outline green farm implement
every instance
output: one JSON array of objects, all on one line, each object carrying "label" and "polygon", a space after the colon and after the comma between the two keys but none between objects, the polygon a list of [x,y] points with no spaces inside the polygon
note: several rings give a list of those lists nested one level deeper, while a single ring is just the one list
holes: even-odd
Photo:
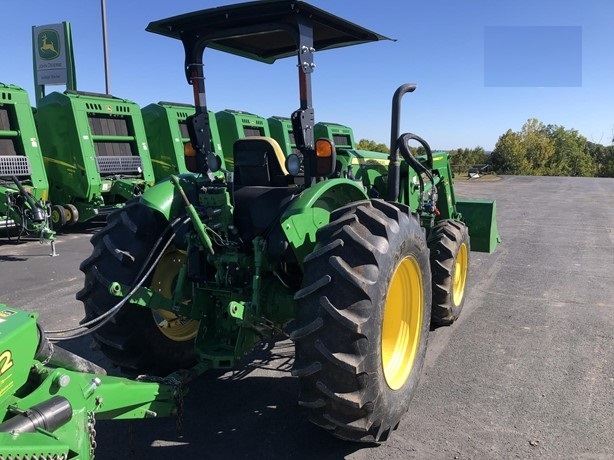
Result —
[{"label": "green farm implement", "polygon": [[225,162],[228,168],[232,170],[233,166],[234,158],[232,154],[234,142],[239,139],[256,136],[270,136],[269,128],[266,119],[254,114],[242,111],[226,109],[216,113],[217,124],[219,129],[222,146],[222,150],[225,156]]},{"label": "green farm implement", "polygon": [[94,459],[96,420],[117,420],[176,415],[181,389],[178,380],[170,378],[155,382],[137,381],[119,377],[108,376],[102,368],[51,343],[37,322],[37,314],[10,308],[0,304],[0,460],[28,459],[85,460]]},{"label": "green farm implement", "polygon": [[[271,135],[280,145],[285,155],[288,156],[293,153],[300,157],[301,153],[297,147],[291,120],[289,117],[274,116],[267,119],[268,124]],[[319,122],[314,125],[314,138],[327,138],[333,141],[337,150],[342,149],[353,149],[355,145],[354,141],[353,132],[351,128],[333,123],[327,123]]]},{"label": "green farm implement", "polygon": [[345,126],[335,123],[330,123],[320,122],[315,124],[314,131],[315,138],[321,138],[321,137],[330,139],[334,142],[336,149],[351,149],[355,148],[355,143],[353,131],[350,127]]},{"label": "green farm implement", "polygon": [[287,117],[274,116],[267,119],[268,126],[271,134],[271,137],[277,141],[286,157],[291,154],[295,154],[300,157],[300,151],[298,150],[294,136],[291,119]]},{"label": "green farm implement", "polygon": [[54,92],[44,97],[39,101],[35,117],[47,174],[50,184],[49,199],[53,204],[51,218],[55,228],[90,220],[98,216],[105,216],[140,194],[155,182],[149,151],[140,108],[133,102],[112,96],[66,90],[64,93]]},{"label": "green farm implement", "polygon": [[[155,104],[149,104],[142,109],[142,115],[148,142],[155,179],[160,180],[174,174],[185,174],[190,172],[186,165],[185,146],[189,141],[189,136],[186,119],[195,113],[195,108],[191,105],[166,102],[159,102]],[[209,124],[211,136],[211,151],[215,153],[222,158],[222,148],[214,112],[209,111]]]},{"label": "green farm implement", "polygon": [[19,239],[23,236],[39,237],[41,241],[54,240],[56,234],[49,226],[50,207],[47,201],[49,188],[29,99],[25,90],[13,85],[0,84],[0,232],[4,232],[9,237]]}]

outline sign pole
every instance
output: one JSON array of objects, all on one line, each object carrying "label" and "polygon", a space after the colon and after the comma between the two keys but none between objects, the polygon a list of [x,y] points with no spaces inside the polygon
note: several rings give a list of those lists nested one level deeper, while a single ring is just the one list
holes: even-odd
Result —
[{"label": "sign pole", "polygon": [[106,94],[110,95],[109,67],[108,57],[107,36],[106,6],[106,0],[101,0],[102,31],[103,33],[103,51],[104,57],[105,79],[105,86]]}]

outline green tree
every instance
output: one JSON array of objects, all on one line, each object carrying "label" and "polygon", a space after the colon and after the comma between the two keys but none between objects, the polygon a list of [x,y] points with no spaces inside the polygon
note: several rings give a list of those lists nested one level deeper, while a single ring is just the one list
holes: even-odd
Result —
[{"label": "green tree", "polygon": [[[556,125],[545,125],[535,118],[531,118],[524,124],[519,132],[514,132],[510,129],[500,137],[490,158],[490,163],[496,172],[504,174],[547,175],[585,176],[593,176],[598,170],[595,158],[599,156],[604,156],[607,152],[596,147],[589,148],[587,140],[575,130]],[[603,164],[608,164],[604,158]]]},{"label": "green tree", "polygon": [[591,155],[589,154],[588,143],[585,137],[580,135],[578,131],[572,129],[568,130],[561,126],[553,125],[547,125],[546,130],[548,137],[554,142],[554,155],[546,162],[544,173],[546,175],[569,176],[583,176],[587,177],[594,176],[596,172],[596,165]]},{"label": "green tree", "polygon": [[385,144],[379,143],[374,142],[376,141],[365,139],[360,139],[356,147],[359,150],[365,150],[369,151],[385,153],[389,153],[389,148]]},{"label": "green tree", "polygon": [[450,161],[453,166],[462,167],[466,167],[468,168],[474,165],[482,165],[488,163],[489,157],[481,146],[478,146],[472,149],[466,148],[461,148],[449,151],[450,157]]},{"label": "green tree", "polygon": [[614,177],[614,145],[609,145],[611,146],[606,147],[606,154],[603,163],[601,167],[601,171],[600,176],[603,177]]},{"label": "green tree", "polygon": [[548,133],[544,124],[535,118],[530,118],[523,126],[520,134],[521,138],[521,142],[525,150],[526,158],[530,165],[531,170],[529,174],[541,175],[545,174],[547,164],[553,156],[555,152],[555,145]]},{"label": "green tree", "polygon": [[426,155],[426,151],[424,147],[420,145],[418,146],[409,146],[409,149],[413,156],[415,157],[424,156]]},{"label": "green tree", "polygon": [[532,168],[530,163],[527,159],[526,151],[521,134],[509,130],[499,138],[494,149],[489,158],[489,163],[496,172],[502,174],[527,175],[532,173]]},{"label": "green tree", "polygon": [[595,175],[599,177],[614,177],[614,146],[606,146],[590,142],[587,142],[587,151],[591,158],[595,167]]}]

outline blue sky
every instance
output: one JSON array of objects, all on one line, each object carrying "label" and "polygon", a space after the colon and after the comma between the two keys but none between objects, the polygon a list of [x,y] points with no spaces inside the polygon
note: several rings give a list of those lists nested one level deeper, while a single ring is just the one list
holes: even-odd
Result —
[{"label": "blue sky", "polygon": [[[593,142],[609,144],[614,134],[614,0],[442,0],[401,2],[397,0],[310,0],[312,4],[395,40],[315,53],[316,70],[313,75],[314,105],[317,120],[341,123],[353,127],[356,139],[365,138],[388,144],[392,93],[401,83],[416,82],[417,91],[403,99],[402,130],[419,134],[435,148],[446,149],[481,146],[491,151],[500,135],[508,129],[519,130],[528,117],[576,130]],[[229,3],[222,0],[184,0],[168,1],[106,0],[111,94],[137,102],[141,107],[158,100],[192,103],[192,93],[184,78],[182,45],[177,41],[144,31],[149,21]],[[33,0],[3,2],[0,35],[0,82],[16,84],[34,95],[31,43],[31,26],[69,21],[72,26],[79,90],[105,92],[100,0],[61,0],[48,4]],[[204,53],[208,105],[211,110],[239,109],[267,117],[274,115],[288,116],[299,106],[295,58],[287,58],[269,66],[211,50]],[[538,32],[534,46],[519,39],[517,48],[502,55],[493,51],[492,33],[523,30]],[[535,65],[535,79],[523,63],[523,49],[534,58],[541,56],[552,65]],[[553,45],[549,30],[573,32]],[[47,92],[65,89],[61,86],[48,86]]]}]

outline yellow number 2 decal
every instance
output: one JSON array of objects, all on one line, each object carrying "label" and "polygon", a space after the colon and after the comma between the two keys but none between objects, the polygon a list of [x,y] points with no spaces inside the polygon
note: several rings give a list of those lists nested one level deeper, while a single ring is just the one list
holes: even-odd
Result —
[{"label": "yellow number 2 decal", "polygon": [[11,351],[7,350],[1,353],[0,354],[0,376],[4,374],[6,372],[12,367],[14,363],[12,359],[12,356]]}]

